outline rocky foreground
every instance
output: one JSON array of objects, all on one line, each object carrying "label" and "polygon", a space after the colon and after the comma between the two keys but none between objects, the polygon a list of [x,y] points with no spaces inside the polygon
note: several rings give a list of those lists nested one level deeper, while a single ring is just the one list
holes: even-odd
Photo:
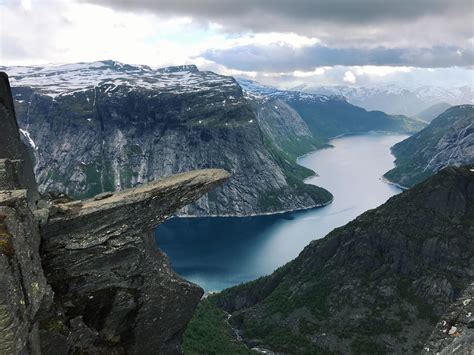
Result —
[{"label": "rocky foreground", "polygon": [[155,247],[152,229],[181,207],[195,200],[229,178],[229,174],[222,170],[202,170],[176,175],[116,193],[105,193],[83,201],[72,201],[64,195],[40,197],[33,176],[33,170],[26,149],[21,142],[7,76],[1,72],[0,81],[0,218],[0,354],[157,354],[181,353],[180,338],[203,293],[199,287],[178,277],[171,269],[167,256]]},{"label": "rocky foreground", "polygon": [[[393,197],[383,205],[365,213],[346,225],[336,229],[322,239],[314,241],[304,249],[298,257],[269,276],[225,290],[209,299],[212,303],[231,314],[230,322],[238,331],[248,348],[267,349],[276,353],[292,354],[361,353],[367,354],[386,353],[412,354],[421,352],[451,354],[472,354],[474,347],[472,330],[474,323],[472,289],[474,281],[474,166],[446,168],[428,180],[401,194]],[[202,322],[212,318],[202,308],[197,319],[193,320],[186,342],[191,348],[199,346],[199,330]],[[217,345],[208,339],[209,347]]]}]

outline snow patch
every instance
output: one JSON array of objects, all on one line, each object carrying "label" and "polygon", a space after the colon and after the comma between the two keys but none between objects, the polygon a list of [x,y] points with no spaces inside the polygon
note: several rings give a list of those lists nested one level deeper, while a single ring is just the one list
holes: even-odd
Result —
[{"label": "snow patch", "polygon": [[35,143],[31,137],[30,133],[26,130],[20,128],[20,132],[24,135],[30,145],[34,150],[38,150],[38,148]]}]

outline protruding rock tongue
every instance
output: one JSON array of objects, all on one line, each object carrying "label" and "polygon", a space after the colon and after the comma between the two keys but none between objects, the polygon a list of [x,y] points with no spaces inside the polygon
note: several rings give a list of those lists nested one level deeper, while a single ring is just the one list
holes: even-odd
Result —
[{"label": "protruding rock tongue", "polygon": [[39,197],[31,160],[26,147],[21,141],[20,137],[19,128],[16,119],[9,81],[6,73],[0,71],[0,189],[28,189],[28,200],[32,208]]}]

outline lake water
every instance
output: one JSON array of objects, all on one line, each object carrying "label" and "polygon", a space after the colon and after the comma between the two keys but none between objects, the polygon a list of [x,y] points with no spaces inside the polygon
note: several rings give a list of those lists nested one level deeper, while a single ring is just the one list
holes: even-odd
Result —
[{"label": "lake water", "polygon": [[390,197],[400,192],[398,188],[381,181],[381,176],[393,167],[393,157],[390,153],[391,146],[407,137],[403,135],[391,135],[379,133],[373,133],[333,139],[331,143],[335,147],[317,151],[298,160],[300,164],[317,172],[320,176],[309,178],[307,182],[326,188],[334,195],[334,202],[327,206],[310,210],[268,216],[237,218],[174,218],[164,223],[156,229],[156,239],[159,247],[167,253],[175,271],[183,277],[198,284],[207,291],[216,291],[269,274],[277,268],[296,257],[310,241],[321,238],[336,227],[342,226],[364,212],[382,204]]}]

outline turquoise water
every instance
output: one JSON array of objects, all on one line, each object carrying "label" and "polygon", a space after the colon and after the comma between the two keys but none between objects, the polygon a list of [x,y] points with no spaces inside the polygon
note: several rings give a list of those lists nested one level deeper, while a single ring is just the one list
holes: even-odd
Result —
[{"label": "turquoise water", "polygon": [[333,139],[331,143],[334,148],[317,151],[299,159],[299,163],[317,172],[319,176],[308,179],[307,183],[311,183],[324,187],[334,194],[334,203],[324,207],[305,211],[268,216],[237,218],[173,218],[156,229],[156,239],[158,244],[169,256],[174,270],[183,277],[200,285],[207,291],[216,291],[269,274],[277,268],[296,257],[310,241],[321,238],[336,227],[344,225],[362,213],[383,203],[392,196],[400,192],[398,188],[381,181],[381,176],[393,167],[393,157],[390,153],[390,146],[408,137],[404,135],[391,135],[379,133],[373,133]]}]

